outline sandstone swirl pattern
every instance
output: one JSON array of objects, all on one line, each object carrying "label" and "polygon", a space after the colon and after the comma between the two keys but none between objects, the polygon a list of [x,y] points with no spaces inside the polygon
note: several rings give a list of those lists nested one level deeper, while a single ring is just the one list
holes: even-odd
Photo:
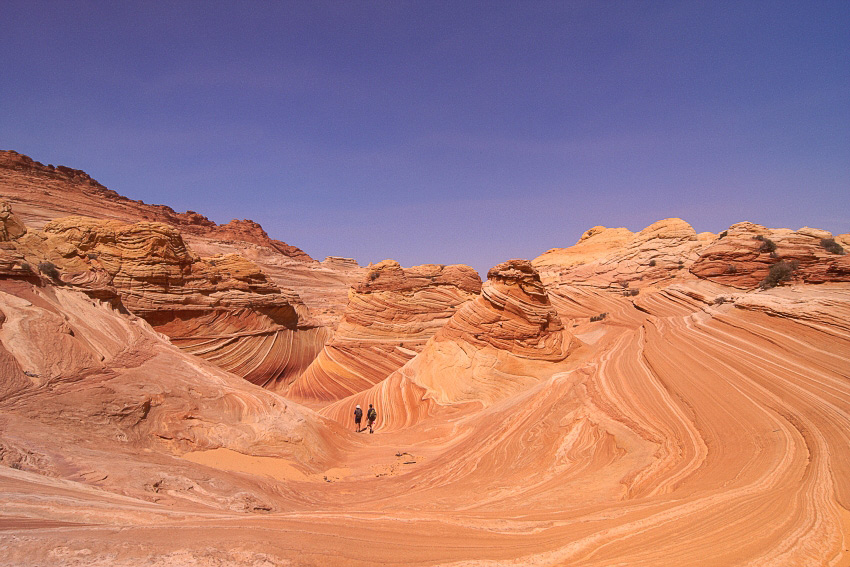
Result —
[{"label": "sandstone swirl pattern", "polygon": [[481,289],[480,277],[471,267],[460,265],[445,266],[427,265],[404,269],[395,261],[387,260],[372,267],[369,274],[350,291],[348,305],[335,335],[309,367],[286,391],[287,397],[306,403],[338,400],[371,387],[402,366],[422,350],[427,340],[436,333],[463,304],[471,300]]},{"label": "sandstone swirl pattern", "polygon": [[67,217],[51,221],[41,230],[30,231],[15,240],[14,249],[20,257],[16,266],[28,265],[31,271],[37,266],[57,283],[83,290],[93,297],[111,300],[146,320],[171,338],[174,344],[248,380],[272,389],[284,386],[307,367],[326,340],[328,331],[311,321],[308,311],[295,293],[278,287],[254,264],[237,255],[200,258],[186,247],[179,232],[166,224],[147,222],[130,224],[79,217]]},{"label": "sandstone swirl pattern", "polygon": [[577,343],[564,329],[536,273],[528,261],[512,260],[491,269],[479,297],[461,307],[410,362],[371,388],[323,408],[320,412],[345,424],[356,405],[374,404],[382,409],[380,429],[392,430],[411,426],[430,416],[483,408],[531,386],[555,372]]},{"label": "sandstone swirl pattern", "polygon": [[[321,409],[328,419],[172,346],[143,319],[122,308],[124,297],[162,329],[202,321],[224,336],[242,325],[275,325],[300,308],[249,265],[212,240],[198,259],[160,222],[78,232],[60,222],[21,229],[0,206],[5,235],[0,241],[0,563],[24,567],[77,565],[238,566],[347,565],[487,567],[520,566],[844,567],[850,563],[850,286],[846,237],[808,228],[788,231],[742,222],[717,235],[697,233],[684,221],[669,218],[638,232],[594,227],[572,248],[554,249],[532,263],[511,260],[492,269],[479,295],[448,313],[442,295],[415,325],[414,305],[452,286],[413,286],[409,297],[395,289],[408,273],[388,264],[353,293],[359,345],[390,344],[392,323],[405,330],[435,328],[418,353],[387,377]],[[351,432],[351,407],[371,402],[379,407],[378,431],[373,435]],[[35,192],[12,204],[27,202],[33,219],[41,206]],[[61,171],[61,180],[92,186],[79,172]],[[155,320],[171,309],[187,316]],[[767,279],[784,265],[783,278]]]}]

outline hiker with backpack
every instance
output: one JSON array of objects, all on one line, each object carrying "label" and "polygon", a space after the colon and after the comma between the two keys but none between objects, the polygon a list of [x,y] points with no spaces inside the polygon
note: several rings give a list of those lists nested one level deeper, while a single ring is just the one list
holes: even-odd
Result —
[{"label": "hiker with backpack", "polygon": [[369,408],[367,412],[368,425],[370,434],[373,433],[373,425],[377,417],[377,412],[373,405],[369,403]]},{"label": "hiker with backpack", "polygon": [[354,415],[356,427],[356,432],[361,432],[361,423],[363,412],[359,404],[354,411]]}]

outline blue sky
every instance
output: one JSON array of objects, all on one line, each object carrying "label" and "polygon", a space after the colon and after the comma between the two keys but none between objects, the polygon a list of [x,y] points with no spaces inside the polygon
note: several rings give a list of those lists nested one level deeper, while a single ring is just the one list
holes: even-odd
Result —
[{"label": "blue sky", "polygon": [[40,161],[84,169],[103,184],[131,198],[198,211],[219,222],[248,217],[261,223],[270,235],[300,247],[319,260],[328,255],[354,256],[361,264],[392,257],[404,264],[467,263],[484,273],[493,265],[512,257],[533,258],[550,248],[572,245],[584,230],[598,224],[640,229],[660,218],[681,216],[698,230],[718,232],[743,219],[774,227],[816,226],[837,233],[850,232],[850,2],[577,2],[237,2],[49,2],[0,0],[0,148],[20,151]]}]

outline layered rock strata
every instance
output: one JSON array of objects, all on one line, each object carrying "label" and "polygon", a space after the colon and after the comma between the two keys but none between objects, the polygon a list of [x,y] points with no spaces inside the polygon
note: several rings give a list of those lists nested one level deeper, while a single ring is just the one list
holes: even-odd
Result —
[{"label": "layered rock strata", "polygon": [[425,344],[457,311],[463,304],[473,299],[481,289],[480,277],[472,268],[462,265],[425,265],[404,269],[395,261],[387,260],[372,267],[364,279],[357,283],[350,292],[348,305],[333,339],[299,378],[286,391],[287,397],[307,403],[326,402],[340,399],[369,388],[401,367],[422,350]]},{"label": "layered rock strata", "polygon": [[844,241],[846,235],[840,235],[837,240],[827,231],[807,227],[794,231],[786,229],[770,229],[750,222],[742,222],[732,226],[719,238],[709,244],[702,252],[698,260],[690,267],[690,271],[699,277],[744,289],[752,289],[764,283],[773,283],[769,279],[772,267],[782,264],[788,267],[788,276],[782,278],[782,282],[818,283],[848,281],[850,277],[850,258],[838,242]]},{"label": "layered rock strata", "polygon": [[410,362],[368,390],[351,396],[322,409],[320,413],[346,423],[356,404],[366,407],[370,403],[382,408],[381,429],[388,430],[409,427],[429,417],[481,409],[525,389],[552,375],[579,343],[564,328],[535,270],[527,260],[510,260],[491,269],[479,296],[462,306]]},{"label": "layered rock strata", "polygon": [[101,299],[111,299],[170,337],[175,344],[255,383],[274,389],[285,385],[308,366],[326,339],[327,331],[310,321],[307,310],[296,294],[273,284],[256,265],[237,255],[200,258],[186,247],[179,232],[169,225],[147,222],[131,224],[80,217],[68,217],[49,222],[41,231],[28,231],[13,243],[21,260],[56,285],[66,285]]},{"label": "layered rock strata", "polygon": [[584,285],[608,289],[630,295],[645,287],[662,287],[676,280],[688,279],[691,275],[746,289],[754,289],[763,283],[775,264],[786,263],[793,274],[781,280],[811,283],[847,281],[850,260],[839,250],[847,235],[834,236],[827,231],[805,228],[795,231],[787,229],[770,229],[748,222],[738,223],[717,235],[710,233],[697,234],[689,224],[679,219],[666,219],[655,223],[635,234],[623,228],[613,229],[597,226],[587,231],[573,248],[552,249],[532,261],[548,285]]},{"label": "layered rock strata", "polygon": [[13,206],[19,218],[32,228],[40,229],[52,220],[69,216],[81,216],[132,223],[146,221],[161,223],[177,228],[189,246],[203,256],[241,255],[258,265],[277,286],[295,291],[312,312],[318,323],[335,328],[346,305],[348,288],[363,276],[363,269],[354,262],[318,262],[296,247],[269,237],[259,224],[249,220],[234,220],[227,224],[219,225],[195,211],[177,212],[167,205],[154,205],[127,198],[105,187],[83,171],[63,166],[45,165],[17,152],[0,150],[0,200],[6,200]]},{"label": "layered rock strata", "polygon": [[673,218],[656,222],[637,233],[632,233],[625,228],[609,229],[599,226],[588,230],[574,247],[563,249],[553,249],[533,260],[533,264],[546,282],[575,281],[588,285],[618,289],[629,287],[643,287],[672,279],[696,261],[705,242],[714,235],[706,233],[698,235],[690,225],[681,219]]},{"label": "layered rock strata", "polygon": [[[92,494],[122,498],[142,506],[156,502],[176,510],[203,501],[202,508],[242,512],[277,509],[282,503],[263,483],[236,481],[209,469],[193,468],[175,457],[189,451],[226,450],[245,455],[276,456],[307,474],[324,468],[337,452],[333,442],[341,435],[335,425],[290,402],[174,347],[140,318],[67,286],[0,277],[0,465],[37,484],[55,478],[39,489],[43,496],[58,485],[69,491],[85,487]],[[8,505],[15,508],[12,486],[4,485],[4,522]],[[86,513],[70,513],[80,520]]]}]

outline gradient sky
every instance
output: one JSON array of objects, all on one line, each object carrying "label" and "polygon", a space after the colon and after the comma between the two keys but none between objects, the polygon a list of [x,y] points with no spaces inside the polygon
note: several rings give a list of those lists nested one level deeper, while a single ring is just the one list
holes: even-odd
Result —
[{"label": "gradient sky", "polygon": [[362,264],[392,257],[406,266],[423,263],[467,263],[481,271],[512,257],[532,258],[552,247],[571,246],[585,230],[597,224],[638,230],[657,220],[678,215],[700,231],[718,232],[743,219],[778,228],[810,226],[850,233],[850,1],[686,2],[525,1],[315,2],[49,2],[0,0],[0,148],[22,152],[40,161],[85,170],[103,184],[131,198],[199,211],[219,223],[246,217],[260,222],[271,236],[300,247],[318,260],[330,255],[354,257]]}]

